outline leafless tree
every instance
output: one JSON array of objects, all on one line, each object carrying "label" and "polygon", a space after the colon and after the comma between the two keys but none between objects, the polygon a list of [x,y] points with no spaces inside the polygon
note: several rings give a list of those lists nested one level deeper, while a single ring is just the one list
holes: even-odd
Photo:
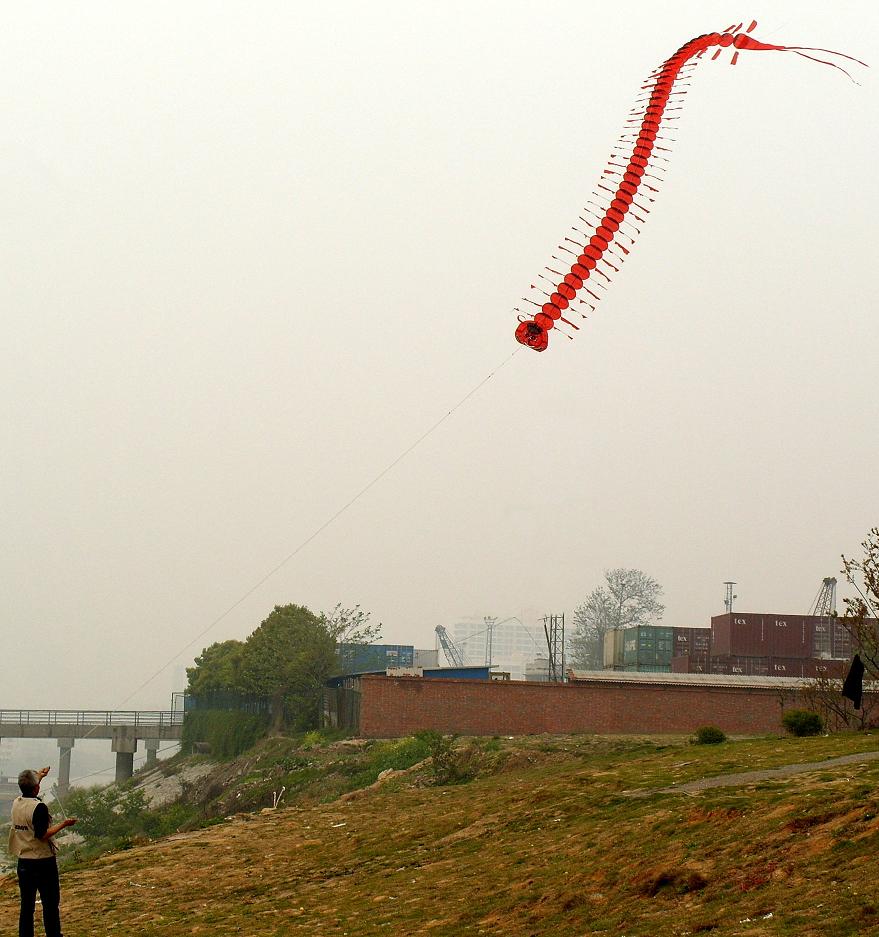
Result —
[{"label": "leafless tree", "polygon": [[863,729],[879,725],[879,693],[872,691],[869,684],[879,681],[879,635],[877,631],[877,610],[879,606],[879,528],[873,527],[862,544],[863,556],[858,559],[842,557],[844,577],[855,592],[854,597],[844,599],[845,611],[839,620],[851,635],[853,650],[859,654],[865,669],[865,689],[861,710],[855,710],[851,702],[841,695],[842,680],[821,677],[807,682],[802,689],[804,704],[821,715],[830,731],[848,728]]},{"label": "leafless tree", "polygon": [[661,618],[665,608],[659,600],[662,594],[662,589],[658,582],[640,570],[619,568],[605,571],[605,586],[598,587],[589,594],[584,602],[575,609],[573,619],[575,630],[570,643],[571,662],[575,668],[601,669],[603,665],[603,649],[604,635],[609,631],[620,628],[649,624]]}]

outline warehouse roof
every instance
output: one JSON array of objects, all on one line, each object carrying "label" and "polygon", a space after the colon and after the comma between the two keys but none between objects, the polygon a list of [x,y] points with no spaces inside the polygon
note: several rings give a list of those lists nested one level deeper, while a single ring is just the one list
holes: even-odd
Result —
[{"label": "warehouse roof", "polygon": [[624,671],[580,671],[568,670],[569,679],[573,682],[604,682],[696,686],[721,686],[767,688],[796,688],[808,682],[808,678],[709,674],[699,673],[668,673]]}]

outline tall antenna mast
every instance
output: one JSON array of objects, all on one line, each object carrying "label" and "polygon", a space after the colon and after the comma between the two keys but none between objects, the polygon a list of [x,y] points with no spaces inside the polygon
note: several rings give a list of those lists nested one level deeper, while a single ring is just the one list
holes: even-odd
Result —
[{"label": "tall antenna mast", "polygon": [[738,583],[731,581],[724,582],[726,589],[724,604],[727,613],[732,613],[734,600],[737,599],[737,595],[733,593],[733,587]]}]

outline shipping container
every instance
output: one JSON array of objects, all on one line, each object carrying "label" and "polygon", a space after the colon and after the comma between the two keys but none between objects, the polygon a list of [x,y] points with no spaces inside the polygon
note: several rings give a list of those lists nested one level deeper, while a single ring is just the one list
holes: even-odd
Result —
[{"label": "shipping container", "polygon": [[821,677],[831,679],[843,679],[846,674],[848,665],[847,661],[827,659],[807,660],[802,660],[802,676],[805,678],[817,678]]},{"label": "shipping container", "polygon": [[614,670],[622,668],[624,661],[624,629],[615,629],[605,633],[604,640],[603,665],[604,669],[609,669]]},{"label": "shipping container", "polygon": [[771,658],[769,668],[769,675],[799,678],[807,678],[826,677],[832,679],[837,679],[845,676],[846,662],[827,659],[777,658]]},{"label": "shipping container", "polygon": [[710,627],[675,627],[673,631],[673,656],[677,657],[690,655],[695,651],[707,651],[710,644]]},{"label": "shipping container", "polygon": [[357,673],[371,671],[384,670],[388,668],[403,668],[412,667],[414,662],[414,645],[399,645],[383,644],[367,645],[351,643],[343,643],[337,646],[341,673]]},{"label": "shipping container", "polygon": [[651,626],[636,626],[624,630],[622,658],[624,669],[646,671],[669,672],[671,659],[674,655],[674,628]]},{"label": "shipping container", "polygon": [[731,655],[711,656],[708,670],[715,674],[722,674],[752,676],[769,676],[769,661],[768,657]]},{"label": "shipping container", "polygon": [[695,657],[687,655],[673,658],[670,665],[671,672],[678,673],[710,673],[708,657]]},{"label": "shipping container", "polygon": [[813,655],[812,616],[795,615],[742,613],[734,613],[711,617],[711,642],[712,656],[766,657],[774,656],[807,658]]}]

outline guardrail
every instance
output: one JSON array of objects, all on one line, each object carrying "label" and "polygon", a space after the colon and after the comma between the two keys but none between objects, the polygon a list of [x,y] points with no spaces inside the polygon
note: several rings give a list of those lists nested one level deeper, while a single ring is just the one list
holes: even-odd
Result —
[{"label": "guardrail", "polygon": [[0,725],[27,725],[101,727],[128,726],[138,728],[159,728],[183,725],[184,713],[179,711],[87,711],[65,710],[0,710]]}]

